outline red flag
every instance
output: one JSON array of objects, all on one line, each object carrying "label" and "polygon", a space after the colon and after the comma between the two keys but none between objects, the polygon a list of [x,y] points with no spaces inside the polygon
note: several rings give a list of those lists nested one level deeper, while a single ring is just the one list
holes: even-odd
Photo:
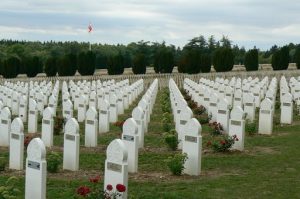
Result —
[{"label": "red flag", "polygon": [[93,28],[91,24],[91,22],[88,27],[88,31],[89,33],[92,32]]}]

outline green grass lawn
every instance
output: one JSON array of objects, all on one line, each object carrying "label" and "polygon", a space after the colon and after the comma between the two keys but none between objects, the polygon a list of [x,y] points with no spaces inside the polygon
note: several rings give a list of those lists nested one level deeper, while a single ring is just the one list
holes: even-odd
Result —
[{"label": "green grass lawn", "polygon": [[[281,126],[278,122],[274,125],[274,133],[270,136],[257,135],[251,136],[246,135],[245,152],[214,153],[206,147],[206,143],[209,138],[208,125],[203,125],[203,139],[202,172],[200,176],[172,176],[165,161],[170,156],[174,153],[168,149],[164,142],[161,121],[162,112],[160,98],[162,93],[161,90],[158,94],[149,126],[149,130],[145,137],[145,147],[139,151],[139,172],[136,174],[129,174],[129,198],[141,198],[145,199],[162,198],[187,198],[191,199],[196,198],[256,198],[260,199],[269,198],[282,198],[287,199],[300,198],[300,117],[295,115],[293,125],[285,125]],[[59,173],[55,174],[48,173],[47,186],[47,198],[72,198],[77,187],[81,185],[88,185],[88,178],[98,174],[103,175],[106,146],[114,139],[120,137],[121,129],[111,125],[111,132],[99,135],[98,144],[99,146],[95,149],[88,149],[83,146],[84,140],[84,128],[82,124],[80,126],[81,140],[80,171],[76,172],[64,171],[60,168]],[[9,176],[17,176],[19,180],[16,185],[21,191],[18,198],[24,198],[24,172],[6,171],[0,174],[0,185],[4,183]],[[55,147],[52,149],[62,154],[63,139],[63,135],[57,135],[54,139]],[[139,98],[123,115],[119,116],[119,121],[130,117],[132,109],[137,105]],[[0,148],[0,157],[8,158],[8,150],[5,148]],[[275,113],[277,119],[280,115],[280,108]]]}]

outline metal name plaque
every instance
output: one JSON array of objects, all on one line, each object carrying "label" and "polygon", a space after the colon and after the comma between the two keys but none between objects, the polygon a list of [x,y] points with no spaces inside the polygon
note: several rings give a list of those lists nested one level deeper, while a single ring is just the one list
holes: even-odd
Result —
[{"label": "metal name plaque", "polygon": [[28,161],[28,167],[33,169],[40,170],[40,163],[32,161]]},{"label": "metal name plaque", "polygon": [[64,111],[65,114],[69,115],[70,113],[70,111]]},{"label": "metal name plaque", "polygon": [[100,114],[107,114],[107,111],[100,111]]},{"label": "metal name plaque", "polygon": [[215,103],[210,103],[210,106],[215,107],[218,105]]},{"label": "metal name plaque", "polygon": [[76,94],[75,98],[79,98],[78,94],[77,96]]},{"label": "metal name plaque", "polygon": [[226,114],[227,111],[225,110],[218,110],[218,113],[221,114]]},{"label": "metal name plaque", "polygon": [[204,96],[204,95],[200,93],[199,96],[202,96],[200,97]]},{"label": "metal name plaque", "polygon": [[14,100],[12,101],[16,103],[17,101],[18,100]]},{"label": "metal name plaque", "polygon": [[119,103],[120,102],[124,101],[122,99],[118,99]]},{"label": "metal name plaque", "polygon": [[83,104],[79,104],[79,107],[82,108],[85,106]]},{"label": "metal name plaque", "polygon": [[253,103],[245,103],[245,106],[253,106]]},{"label": "metal name plaque", "polygon": [[261,110],[261,113],[264,114],[270,114],[270,111],[268,110]]},{"label": "metal name plaque", "polygon": [[21,104],[20,103],[20,108],[25,108],[25,105]]},{"label": "metal name plaque", "polygon": [[37,112],[33,111],[29,111],[29,114],[33,114],[33,115]]},{"label": "metal name plaque", "polygon": [[292,105],[289,103],[283,103],[283,106],[287,106],[290,107]]},{"label": "metal name plaque", "polygon": [[17,134],[12,133],[11,135],[11,139],[19,140],[19,135]]},{"label": "metal name plaque", "polygon": [[94,99],[90,99],[90,102],[94,102],[95,100]]},{"label": "metal name plaque", "polygon": [[53,104],[49,104],[49,107],[53,108],[55,106]]},{"label": "metal name plaque", "polygon": [[259,96],[259,94],[258,93],[254,93],[254,96]]},{"label": "metal name plaque", "polygon": [[209,98],[204,98],[204,101],[209,101]]},{"label": "metal name plaque", "polygon": [[230,98],[231,94],[227,94],[224,96],[229,96]]},{"label": "metal name plaque", "polygon": [[114,104],[110,104],[110,107],[116,107],[116,105]]},{"label": "metal name plaque", "polygon": [[139,120],[135,120],[138,125],[141,125],[141,121]]},{"label": "metal name plaque", "polygon": [[1,120],[1,123],[4,124],[8,124],[8,121],[6,120]]},{"label": "metal name plaque", "polygon": [[90,125],[94,125],[94,121],[92,120],[86,120],[86,123]]},{"label": "metal name plaque", "polygon": [[130,141],[134,141],[134,136],[126,135],[124,135],[123,138],[123,140]]},{"label": "metal name plaque", "polygon": [[121,165],[109,162],[107,162],[107,169],[112,171],[119,172],[121,173],[122,171],[122,166]]},{"label": "metal name plaque", "polygon": [[197,143],[197,137],[191,136],[185,136],[185,141],[190,142]]},{"label": "metal name plaque", "polygon": [[239,121],[231,120],[231,125],[240,126],[241,125],[241,121]]},{"label": "metal name plaque", "polygon": [[218,92],[220,93],[224,93],[224,91],[222,90],[220,91]]},{"label": "metal name plaque", "polygon": [[181,110],[177,110],[177,114],[180,114]]},{"label": "metal name plaque", "polygon": [[43,120],[43,124],[50,125],[50,120]]},{"label": "metal name plaque", "polygon": [[65,136],[66,140],[75,141],[75,136],[73,135],[66,134],[66,138]]},{"label": "metal name plaque", "polygon": [[183,120],[180,120],[180,125],[184,125],[188,122],[187,121]]},{"label": "metal name plaque", "polygon": [[235,98],[235,101],[241,101],[241,98]]}]

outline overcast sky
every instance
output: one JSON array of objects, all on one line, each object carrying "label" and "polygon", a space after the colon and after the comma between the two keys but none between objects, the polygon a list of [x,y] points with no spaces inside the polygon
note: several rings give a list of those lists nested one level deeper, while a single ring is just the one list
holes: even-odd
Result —
[{"label": "overcast sky", "polygon": [[[300,43],[300,0],[294,0],[197,0],[0,0],[0,39],[36,40],[45,41],[49,40],[64,41],[90,41],[94,43],[125,44],[142,40],[160,42],[165,41],[169,44],[173,44],[177,46],[183,46],[188,40],[201,34],[205,36],[214,35],[218,40],[223,35],[227,36],[236,44],[250,48],[256,46],[261,49],[269,49],[273,44],[282,45],[291,42]],[[93,24],[94,30],[90,35],[87,31],[89,22]]]}]

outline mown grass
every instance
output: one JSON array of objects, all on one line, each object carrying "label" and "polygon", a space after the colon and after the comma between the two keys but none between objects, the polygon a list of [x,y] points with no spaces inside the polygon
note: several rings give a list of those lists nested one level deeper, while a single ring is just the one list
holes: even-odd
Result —
[{"label": "mown grass", "polygon": [[[149,131],[145,136],[145,147],[139,151],[139,174],[129,174],[129,198],[141,198],[145,199],[162,198],[171,199],[187,198],[191,199],[196,198],[255,198],[259,199],[264,198],[300,198],[300,125],[299,126],[300,117],[295,114],[293,125],[286,125],[274,124],[274,131],[272,135],[268,136],[262,135],[246,136],[244,152],[213,153],[207,149],[206,144],[209,138],[209,129],[208,125],[202,125],[203,134],[202,175],[195,177],[185,175],[177,177],[171,175],[165,161],[173,152],[169,150],[164,142],[161,121],[162,113],[160,99],[161,92],[159,92],[153,111],[149,127]],[[72,172],[67,172],[60,170],[58,174],[48,174],[47,185],[47,198],[72,198],[77,187],[84,184],[88,185],[88,176],[97,173],[103,174],[105,155],[105,149],[111,140],[120,137],[121,129],[112,125],[109,133],[100,135],[98,141],[99,147],[97,150],[87,149],[81,146],[80,163],[80,171],[72,176]],[[19,198],[23,198],[24,192],[24,180],[23,173],[17,176],[20,179],[16,185],[21,191]],[[0,173],[0,184],[3,184],[10,175],[14,175],[13,171],[8,173]],[[125,113],[119,117],[119,121],[130,117],[131,109],[136,105],[136,101]],[[55,146],[63,147],[62,134],[55,137]],[[7,149],[3,149],[0,154],[0,157],[8,157]],[[82,146],[84,142],[83,129],[83,125],[81,124],[81,142]],[[280,117],[280,109],[275,111],[276,118]],[[55,149],[61,152],[61,149]]]}]

